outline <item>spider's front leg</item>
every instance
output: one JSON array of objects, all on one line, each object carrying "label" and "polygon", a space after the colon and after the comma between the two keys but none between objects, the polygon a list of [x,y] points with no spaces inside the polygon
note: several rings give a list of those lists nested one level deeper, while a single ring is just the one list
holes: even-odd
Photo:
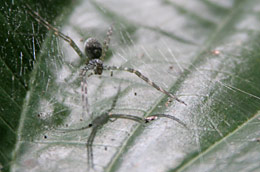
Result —
[{"label": "spider's front leg", "polygon": [[167,91],[161,87],[156,84],[147,77],[143,75],[140,71],[130,68],[125,67],[111,66],[105,66],[104,64],[103,69],[103,70],[107,70],[114,71],[112,70],[124,71],[135,74],[137,76],[143,80],[154,88],[168,96],[173,99],[185,105],[188,105],[183,101],[181,100],[171,93]]},{"label": "spider's front leg", "polygon": [[[93,75],[101,75],[103,71],[103,62],[101,60],[97,59],[92,59],[94,60],[89,61],[89,63],[82,69],[80,73],[81,79],[81,86],[82,98],[83,114],[86,109],[87,113],[88,115],[89,113],[89,108],[88,99],[87,84],[86,77],[89,77]],[[92,71],[91,73],[87,75],[88,71]]]}]

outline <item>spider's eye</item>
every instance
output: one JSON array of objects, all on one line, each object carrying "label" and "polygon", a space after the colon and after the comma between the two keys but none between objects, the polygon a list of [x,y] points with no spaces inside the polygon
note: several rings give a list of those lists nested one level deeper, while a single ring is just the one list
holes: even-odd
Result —
[{"label": "spider's eye", "polygon": [[85,49],[85,52],[88,57],[88,58],[93,59],[99,59],[101,57],[102,53],[102,45],[98,42],[99,41],[93,38],[88,38],[90,39],[87,39],[84,45]]}]

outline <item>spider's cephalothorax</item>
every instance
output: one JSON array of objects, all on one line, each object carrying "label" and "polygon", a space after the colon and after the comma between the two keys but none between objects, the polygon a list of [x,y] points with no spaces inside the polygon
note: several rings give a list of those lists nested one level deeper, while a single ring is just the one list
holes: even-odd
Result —
[{"label": "spider's cephalothorax", "polygon": [[94,72],[94,74],[99,75],[101,75],[103,71],[103,61],[99,59],[92,59],[94,60],[90,60],[88,65],[86,67],[90,68],[87,70],[93,70]]}]

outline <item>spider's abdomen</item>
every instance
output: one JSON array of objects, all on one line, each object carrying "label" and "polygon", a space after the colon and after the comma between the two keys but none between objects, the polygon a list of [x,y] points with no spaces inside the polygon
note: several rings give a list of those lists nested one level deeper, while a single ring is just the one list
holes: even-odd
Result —
[{"label": "spider's abdomen", "polygon": [[86,55],[87,55],[90,60],[95,59],[99,59],[101,57],[102,53],[102,46],[98,41],[98,40],[94,38],[91,38],[87,39],[84,45]]}]

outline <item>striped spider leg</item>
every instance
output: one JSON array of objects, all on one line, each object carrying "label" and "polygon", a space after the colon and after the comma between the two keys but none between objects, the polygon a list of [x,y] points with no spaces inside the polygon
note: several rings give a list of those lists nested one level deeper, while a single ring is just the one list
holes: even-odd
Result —
[{"label": "striped spider leg", "polygon": [[142,118],[137,116],[125,114],[115,114],[110,112],[115,108],[119,96],[120,90],[120,86],[118,90],[118,91],[112,103],[111,107],[107,111],[102,113],[101,115],[96,117],[90,124],[81,128],[75,129],[58,129],[61,131],[65,133],[66,132],[78,131],[86,129],[92,128],[92,130],[89,137],[88,137],[86,145],[87,149],[87,156],[88,168],[90,168],[94,169],[94,164],[93,159],[94,161],[93,148],[93,143],[97,133],[103,126],[109,122],[113,122],[118,119],[125,119],[134,121],[139,123],[145,125],[145,124],[158,119],[158,118],[163,117],[171,119],[177,122],[183,126],[187,129],[189,129],[188,128],[185,123],[182,122],[182,121],[175,117],[167,114],[157,114],[151,115],[145,118]]},{"label": "striped spider leg", "polygon": [[[38,22],[48,29],[48,30],[53,31],[56,36],[61,38],[65,41],[69,43],[70,45],[79,56],[82,59],[87,61],[84,63],[88,64],[89,62],[89,58],[83,53],[82,52],[73,40],[69,37],[61,32],[60,31],[45,20],[36,12],[27,4],[24,7],[29,14]],[[87,96],[87,84],[85,79],[82,75],[81,79],[82,79],[81,83],[82,101],[83,112],[86,110],[89,115],[88,101]]]},{"label": "striped spider leg", "polygon": [[125,67],[112,66],[108,66],[104,65],[103,68],[103,70],[115,70],[124,71],[132,73],[136,75],[143,80],[156,89],[161,92],[165,94],[171,98],[174,99],[179,102],[185,105],[188,105],[183,101],[181,100],[171,93],[167,91],[161,87],[156,84],[148,78],[145,76],[139,71],[131,68]]},{"label": "striped spider leg", "polygon": [[48,29],[49,30],[53,31],[55,35],[61,38],[65,41],[69,43],[70,45],[75,51],[79,56],[80,58],[85,60],[86,58],[86,63],[88,63],[89,59],[85,56],[73,40],[69,37],[61,32],[56,28],[49,23],[45,20],[36,12],[27,4],[24,5],[26,6],[23,6],[28,13],[38,22]]}]

